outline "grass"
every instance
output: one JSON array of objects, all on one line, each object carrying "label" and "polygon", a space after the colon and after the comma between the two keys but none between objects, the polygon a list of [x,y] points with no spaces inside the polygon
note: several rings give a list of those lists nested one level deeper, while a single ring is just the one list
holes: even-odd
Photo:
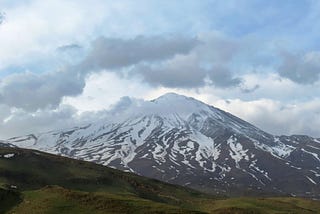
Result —
[{"label": "grass", "polygon": [[[86,213],[90,214],[101,213],[213,213],[302,213],[320,213],[320,202],[297,198],[225,198],[217,197],[179,186],[170,184],[124,172],[99,165],[31,150],[8,148],[0,148],[0,213],[31,213],[39,214],[62,213]],[[2,154],[14,153],[15,157],[7,158],[1,158]],[[17,189],[10,188],[13,184]]]},{"label": "grass", "polygon": [[203,211],[206,211],[210,213],[236,213],[269,214],[283,214],[288,213],[292,214],[296,213],[299,214],[320,213],[320,202],[300,198],[280,197],[274,198],[233,198],[218,200],[206,200],[202,201],[201,206],[203,207]]},{"label": "grass", "polygon": [[66,189],[58,186],[50,186],[34,191],[26,191],[24,194],[24,201],[8,213],[32,213],[37,214],[48,213],[62,213],[60,214],[69,213],[86,213],[90,214],[95,213],[99,214],[106,213],[173,213],[201,213],[162,203],[159,203],[137,197],[133,195],[119,195],[108,193],[91,193]]}]

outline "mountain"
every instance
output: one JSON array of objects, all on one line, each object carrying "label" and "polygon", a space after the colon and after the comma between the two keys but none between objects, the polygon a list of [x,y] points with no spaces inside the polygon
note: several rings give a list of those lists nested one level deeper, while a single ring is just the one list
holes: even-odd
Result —
[{"label": "mountain", "polygon": [[247,195],[285,195],[320,198],[320,139],[300,135],[286,136],[275,136],[263,131],[247,122],[226,112],[189,97],[170,93],[151,101],[144,101],[125,98],[108,113],[110,114],[99,121],[83,126],[63,130],[12,138],[2,142],[24,148],[30,148],[65,156],[93,162],[171,183],[185,186],[210,193],[220,193],[232,196]]},{"label": "mountain", "polygon": [[219,198],[205,194],[183,187],[169,184],[139,176],[132,173],[128,173],[97,164],[44,153],[39,151],[0,146],[0,213],[21,214],[29,213],[40,214],[58,213],[62,214],[79,213],[83,214],[104,213],[160,213],[177,214],[200,213],[273,213],[319,213],[320,205],[317,201],[307,200],[299,198]]}]

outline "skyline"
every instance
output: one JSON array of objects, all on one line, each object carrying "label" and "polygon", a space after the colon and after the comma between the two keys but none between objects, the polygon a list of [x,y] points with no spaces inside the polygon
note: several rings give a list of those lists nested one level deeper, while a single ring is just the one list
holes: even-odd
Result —
[{"label": "skyline", "polygon": [[231,113],[273,134],[305,134],[319,138],[320,116],[320,44],[316,42],[320,35],[320,1],[227,1],[187,1],[183,4],[179,1],[117,1],[41,1],[37,0],[15,1],[0,1],[0,139],[14,136],[72,126],[99,118],[99,114],[109,110],[124,96],[146,99],[153,99],[167,92],[174,92],[195,98]]}]

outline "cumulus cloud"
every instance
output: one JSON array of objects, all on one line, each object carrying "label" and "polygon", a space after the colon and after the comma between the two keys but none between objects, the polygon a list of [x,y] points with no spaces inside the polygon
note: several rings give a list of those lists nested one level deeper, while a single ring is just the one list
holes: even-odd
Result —
[{"label": "cumulus cloud", "polygon": [[202,34],[196,37],[170,36],[152,36],[150,37],[140,36],[130,39],[111,38],[101,37],[92,42],[91,50],[86,58],[76,67],[83,72],[95,69],[106,69],[109,71],[116,71],[120,68],[131,66],[128,77],[130,78],[136,75],[142,77],[143,81],[154,87],[160,86],[172,88],[197,88],[202,87],[207,84],[222,88],[238,87],[242,82],[241,77],[235,77],[233,72],[229,66],[236,55],[240,53],[241,49],[240,41],[235,40],[215,32],[211,33]]},{"label": "cumulus cloud", "polygon": [[[209,34],[196,37],[186,37],[177,35],[173,36],[137,36],[131,39],[112,38],[100,37],[92,42],[90,50],[85,57],[77,57],[81,60],[75,65],[65,65],[62,69],[50,72],[36,73],[27,72],[9,75],[0,82],[0,103],[13,107],[22,108],[29,111],[33,111],[41,108],[54,107],[58,106],[64,97],[80,95],[83,91],[88,75],[102,70],[115,71],[120,75],[119,69],[126,67],[131,67],[129,75],[125,76],[132,80],[137,76],[142,77],[143,81],[154,87],[162,86],[172,88],[200,88],[207,84],[222,88],[227,88],[241,85],[241,78],[235,76],[228,66],[239,47],[239,45],[234,41],[215,34]],[[72,43],[58,47],[58,51],[64,53],[72,51],[77,53],[82,51],[81,45]],[[72,54],[68,57],[75,58],[76,54]]]},{"label": "cumulus cloud", "polygon": [[198,44],[198,39],[178,36],[152,36],[148,37],[142,36],[138,36],[132,39],[111,38],[101,37],[95,40],[92,44],[92,49],[86,58],[80,65],[84,70],[93,69],[110,69],[119,68],[132,65],[141,62],[150,62],[168,59],[178,54],[186,54]]},{"label": "cumulus cloud", "polygon": [[[47,1],[33,0],[20,3],[9,1],[1,5],[6,14],[0,12],[0,76],[0,118],[6,121],[10,121],[10,116],[24,113],[30,117],[23,117],[28,121],[33,115],[44,116],[52,111],[59,112],[61,102],[68,101],[80,111],[101,109],[106,108],[121,96],[127,95],[141,97],[156,90],[181,91],[194,95],[202,93],[231,99],[252,100],[279,100],[285,107],[294,100],[298,102],[317,98],[320,91],[320,57],[317,51],[307,53],[303,52],[310,47],[317,47],[319,10],[318,3],[281,4],[274,7],[273,3],[249,5],[241,4],[241,11],[236,1],[227,5],[207,2],[182,4],[177,2],[166,4],[160,4],[147,1],[141,1],[138,8],[132,1],[116,1],[105,3],[99,0],[87,1]],[[285,48],[292,49],[305,54],[284,53],[279,61],[278,49],[279,43]],[[260,8],[268,8],[255,22],[248,22]],[[112,37],[100,37],[91,43],[91,39],[99,35],[112,35]],[[167,35],[171,33],[184,32],[184,35]],[[272,111],[278,112],[276,106]],[[314,113],[316,109],[308,109]],[[87,116],[96,114],[89,112]],[[303,121],[307,126],[309,121]],[[284,130],[279,125],[278,130]],[[90,80],[93,75],[95,81]],[[99,75],[108,72],[108,75]],[[31,71],[22,73],[27,69]],[[253,104],[246,102],[247,106]]]},{"label": "cumulus cloud", "polygon": [[298,54],[284,53],[282,55],[283,60],[282,63],[279,68],[279,73],[280,75],[300,84],[312,84],[318,81],[320,77],[320,52],[310,52],[303,55],[302,54]]},{"label": "cumulus cloud", "polygon": [[[81,94],[85,85],[85,79],[90,72],[99,72],[103,69],[119,68],[135,64],[142,61],[149,62],[166,59],[170,58],[177,54],[187,53],[197,44],[197,40],[193,38],[169,37],[155,36],[149,37],[139,36],[129,40],[117,39],[113,39],[101,37],[92,43],[92,48],[87,57],[77,65],[73,66],[65,66],[61,69],[56,71],[37,74],[30,72],[19,73],[10,75],[1,80],[0,85],[0,103],[13,107],[22,108],[29,111],[33,111],[40,108],[55,107],[59,105],[63,97],[68,96],[75,96]],[[59,50],[64,51],[72,49],[79,49],[78,45],[73,44],[59,47]]]},{"label": "cumulus cloud", "polygon": [[160,86],[172,88],[199,88],[204,86],[207,84],[222,88],[227,88],[239,86],[242,82],[240,77],[234,77],[234,74],[228,66],[240,48],[237,42],[219,35],[212,33],[199,35],[198,38],[199,44],[187,54],[181,55],[177,55],[170,60],[166,60],[159,64],[150,65],[138,65],[133,69],[131,70],[131,74],[137,74],[142,76],[143,80],[154,86]]}]

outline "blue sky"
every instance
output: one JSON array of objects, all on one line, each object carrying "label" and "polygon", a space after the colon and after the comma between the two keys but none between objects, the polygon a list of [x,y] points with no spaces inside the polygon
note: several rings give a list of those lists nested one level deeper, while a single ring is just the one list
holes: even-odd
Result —
[{"label": "blue sky", "polygon": [[98,112],[106,111],[123,96],[130,96],[144,99],[152,99],[166,92],[175,92],[194,97],[230,112],[273,134],[307,134],[319,137],[320,115],[320,45],[318,41],[320,37],[320,1],[291,0],[275,1],[239,0],[235,1],[174,1],[170,0],[158,1],[147,0],[131,1],[127,0],[113,1],[94,0],[90,1],[34,0],[19,1],[9,0],[0,0],[0,138],[59,128],[63,126],[71,126],[88,121],[87,115],[99,115]]}]

